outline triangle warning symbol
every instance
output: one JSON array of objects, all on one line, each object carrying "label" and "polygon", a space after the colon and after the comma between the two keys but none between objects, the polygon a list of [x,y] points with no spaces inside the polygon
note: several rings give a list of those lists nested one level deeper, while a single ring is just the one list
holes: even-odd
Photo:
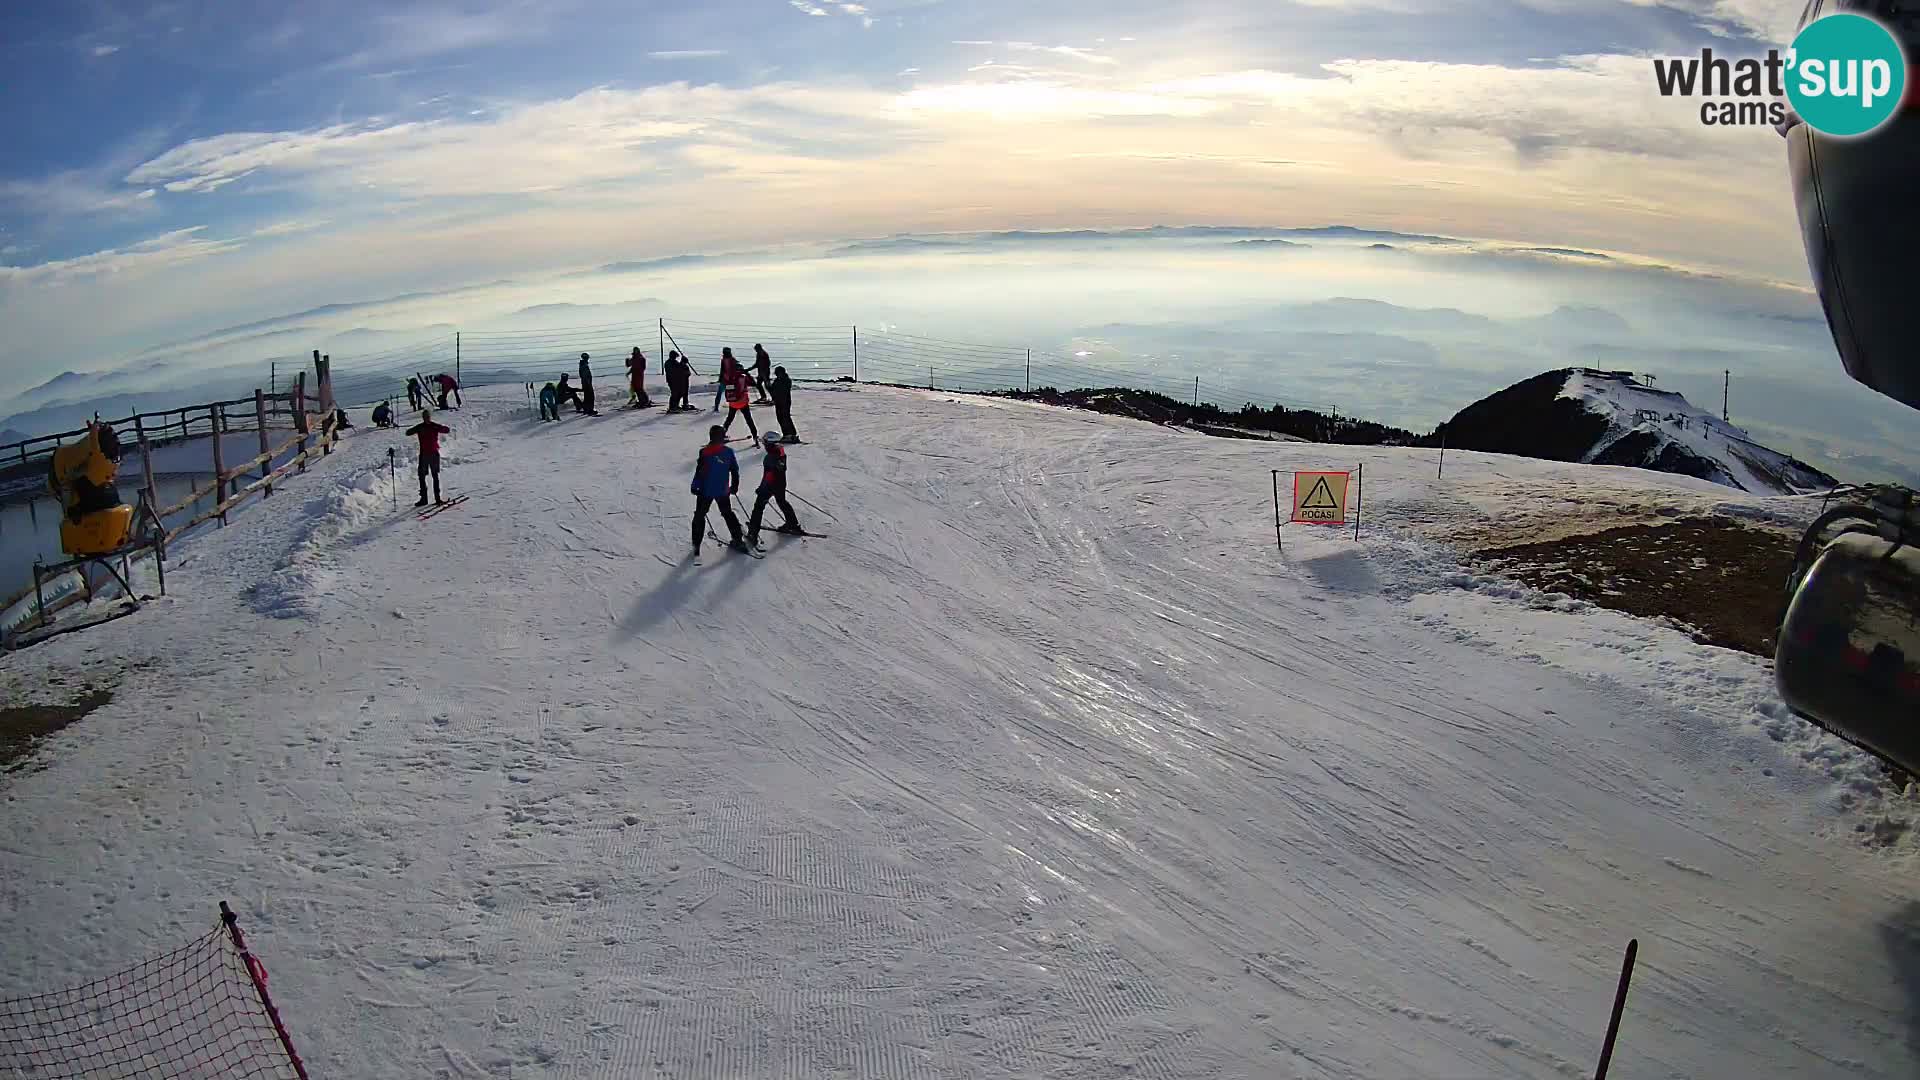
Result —
[{"label": "triangle warning symbol", "polygon": [[1336,510],[1341,508],[1339,503],[1335,501],[1326,477],[1319,477],[1301,505],[1302,509]]}]

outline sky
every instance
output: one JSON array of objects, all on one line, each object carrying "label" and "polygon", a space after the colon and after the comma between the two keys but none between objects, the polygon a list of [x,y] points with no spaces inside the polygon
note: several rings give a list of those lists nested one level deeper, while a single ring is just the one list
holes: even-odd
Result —
[{"label": "sky", "polygon": [[61,371],[115,368],[156,345],[321,306],[550,275],[617,262],[911,233],[1204,224],[1303,227],[1332,224],[1612,253],[1806,291],[1780,137],[1769,127],[1704,127],[1695,104],[1658,95],[1651,56],[1756,55],[1790,37],[1798,5],[1750,0],[1070,0],[730,0],[637,4],[610,0],[284,5],[87,0],[65,5],[8,5],[0,20],[10,106],[0,119],[0,394],[20,391]]}]

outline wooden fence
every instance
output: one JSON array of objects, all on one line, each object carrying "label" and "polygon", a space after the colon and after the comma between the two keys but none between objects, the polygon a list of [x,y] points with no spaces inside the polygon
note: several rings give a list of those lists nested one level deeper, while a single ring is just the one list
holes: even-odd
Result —
[{"label": "wooden fence", "polygon": [[[155,556],[164,559],[166,548],[188,531],[216,518],[223,527],[229,514],[251,496],[270,497],[277,481],[294,472],[303,472],[315,457],[328,455],[339,438],[331,388],[330,359],[315,355],[317,393],[308,393],[306,371],[300,373],[291,392],[272,394],[256,389],[252,396],[130,416],[106,422],[122,440],[121,472],[125,474],[136,450],[140,467],[139,488],[165,532]],[[157,506],[153,453],[157,447],[205,437],[210,444],[210,480],[171,506]],[[87,434],[84,428],[0,446],[0,466],[13,473],[43,469],[61,443]],[[229,435],[257,433],[258,454],[230,464],[224,460]],[[75,591],[48,605],[44,612],[8,633],[15,634],[80,601],[83,594]],[[212,506],[178,525],[167,528],[164,520],[184,512],[211,495]],[[0,612],[8,611],[37,591],[31,585],[0,602]],[[287,418],[291,424],[275,426],[274,418]],[[277,466],[272,462],[290,454]]]}]

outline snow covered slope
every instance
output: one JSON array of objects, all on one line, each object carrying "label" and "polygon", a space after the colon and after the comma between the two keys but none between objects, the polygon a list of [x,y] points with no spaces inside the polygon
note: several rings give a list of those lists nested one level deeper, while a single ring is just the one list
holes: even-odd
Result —
[{"label": "snow covered slope", "polygon": [[1592,462],[1639,465],[1697,476],[1752,492],[1783,494],[1831,489],[1835,479],[1797,460],[1756,443],[1746,431],[1689,403],[1683,395],[1646,386],[1625,373],[1578,369],[1567,378],[1560,395],[1575,400],[1607,421],[1607,432],[1584,460]]},{"label": "snow covered slope", "polygon": [[[1432,538],[1489,519],[1559,515],[1574,495],[1597,516],[1715,510],[1794,518],[1805,500],[1761,500],[1693,479],[1451,451],[1441,480],[1427,451],[1245,442],[1031,404],[870,387],[800,390],[792,483],[818,539],[773,538],[765,561],[709,549],[702,567],[686,563],[689,470],[710,413],[615,412],[540,425],[517,390],[473,393],[446,444],[447,486],[472,500],[425,523],[390,501],[384,432],[366,432],[230,526],[184,547],[164,601],[133,617],[0,659],[9,698],[56,693],[87,679],[117,684],[116,701],[52,738],[37,770],[0,776],[0,995],[76,982],[204,931],[215,899],[234,900],[315,1076],[815,1078],[1579,1077],[1592,1068],[1625,940],[1639,937],[1641,964],[1614,1062],[1615,1076],[1909,1077],[1920,1064],[1920,926],[1909,845],[1869,846],[1854,832],[1904,820],[1909,804],[1875,797],[1863,762],[1777,710],[1762,665],[1660,627],[1462,574]],[[1364,533],[1295,528],[1275,552],[1269,470],[1365,465]]]},{"label": "snow covered slope", "polygon": [[1544,373],[1511,386],[1462,410],[1425,441],[1460,448],[1529,456],[1551,460],[1629,466],[1691,476],[1756,494],[1788,494],[1829,490],[1836,480],[1807,464],[1755,443],[1746,431],[1692,405],[1681,395],[1642,384],[1629,373],[1571,368]]}]

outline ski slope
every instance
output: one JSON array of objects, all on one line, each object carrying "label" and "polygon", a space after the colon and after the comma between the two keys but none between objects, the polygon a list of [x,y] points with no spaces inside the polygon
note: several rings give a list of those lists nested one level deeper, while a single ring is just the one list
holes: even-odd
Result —
[{"label": "ski slope", "polygon": [[[1219,439],[1047,406],[874,387],[801,387],[791,481],[814,539],[770,538],[765,561],[708,548],[701,567],[686,562],[691,462],[712,415],[617,411],[540,425],[519,389],[471,393],[445,444],[446,488],[471,500],[421,523],[403,449],[397,514],[385,462],[398,433],[363,431],[272,499],[180,550],[167,598],[138,615],[0,659],[9,697],[54,695],[86,679],[118,682],[117,700],[48,742],[39,769],[0,776],[0,994],[82,981],[205,930],[215,900],[233,900],[313,1076],[808,1078],[1576,1077],[1591,1074],[1626,940],[1642,942],[1613,1076],[1911,1077],[1920,1062],[1920,918],[1910,845],[1862,842],[1911,805],[1876,793],[1869,763],[1778,710],[1763,665],[1657,626],[1462,572],[1438,541],[1462,530],[1712,510],[1792,521],[1806,509],[1675,476],[1454,452],[1436,479],[1430,452]],[[1269,469],[1365,467],[1364,531],[1292,528],[1276,553]]]}]

